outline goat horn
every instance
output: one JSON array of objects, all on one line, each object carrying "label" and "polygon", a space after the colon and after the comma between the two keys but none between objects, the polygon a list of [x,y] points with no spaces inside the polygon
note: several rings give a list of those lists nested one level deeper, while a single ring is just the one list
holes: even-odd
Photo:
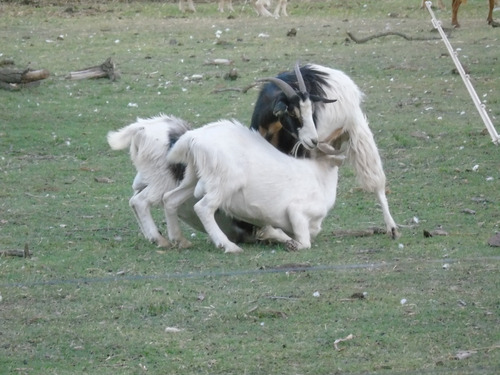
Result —
[{"label": "goat horn", "polygon": [[274,83],[277,86],[281,89],[288,99],[291,99],[298,96],[296,92],[289,84],[282,80],[278,78],[274,77],[268,77],[270,78],[266,78],[258,80],[260,82],[265,82],[265,81]]},{"label": "goat horn", "polygon": [[298,84],[300,92],[303,93],[307,93],[307,91],[300,69],[299,64],[297,61],[294,69]]},{"label": "goat horn", "polygon": [[317,144],[317,149],[323,153],[327,155],[339,155],[343,154],[344,151],[342,150],[337,150],[332,146],[330,144],[323,142],[321,142]]}]

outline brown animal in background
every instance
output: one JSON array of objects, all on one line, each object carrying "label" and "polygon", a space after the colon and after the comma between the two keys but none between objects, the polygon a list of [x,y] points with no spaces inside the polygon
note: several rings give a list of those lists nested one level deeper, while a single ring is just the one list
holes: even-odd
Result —
[{"label": "brown animal in background", "polygon": [[[457,28],[460,27],[457,16],[458,14],[458,10],[461,4],[462,3],[466,3],[466,0],[453,0],[452,3],[452,25]],[[495,4],[495,0],[489,0],[489,11],[487,19],[489,25],[493,25],[496,23],[494,23],[492,15]]]},{"label": "brown animal in background", "polygon": [[[461,4],[467,2],[467,0],[452,0],[452,25],[456,28],[460,27],[458,20],[458,11]],[[489,25],[496,26],[497,28],[500,24],[496,23],[493,19],[492,15],[494,7],[498,2],[498,0],[489,0],[489,11],[487,19]],[[438,7],[441,9],[445,9],[445,7],[442,0],[438,0]],[[422,0],[422,4],[421,7],[424,8],[426,0]]]}]

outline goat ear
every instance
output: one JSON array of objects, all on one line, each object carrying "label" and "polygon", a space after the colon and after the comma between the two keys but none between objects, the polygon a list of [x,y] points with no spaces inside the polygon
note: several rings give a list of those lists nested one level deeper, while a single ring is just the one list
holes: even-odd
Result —
[{"label": "goat ear", "polygon": [[274,103],[273,111],[273,115],[279,118],[283,116],[287,111],[288,108],[285,102],[279,100]]},{"label": "goat ear", "polygon": [[321,97],[314,95],[310,95],[310,100],[313,102],[331,103],[338,101],[336,100],[338,99],[330,99]]}]

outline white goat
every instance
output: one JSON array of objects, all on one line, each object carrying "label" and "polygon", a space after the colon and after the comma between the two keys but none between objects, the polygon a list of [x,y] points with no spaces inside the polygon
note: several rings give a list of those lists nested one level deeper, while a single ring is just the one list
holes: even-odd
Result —
[{"label": "white goat", "polygon": [[[266,7],[270,7],[270,0],[252,0],[253,7],[259,16],[269,17],[273,17],[278,18],[280,14],[284,16],[288,16],[286,6],[287,8],[287,0],[277,0],[278,2],[273,15]],[[182,13],[187,11],[195,13],[196,11],[193,0],[179,0],[179,9]],[[224,12],[225,3],[227,2],[227,9],[231,12],[235,12],[232,4],[232,0],[219,0],[218,5],[218,12]]]},{"label": "white goat", "polygon": [[[180,11],[184,13],[186,11],[194,13],[196,10],[194,5],[193,0],[179,0],[178,6]],[[218,3],[218,11],[220,12],[224,12],[224,5],[226,1],[227,0],[219,0]],[[234,12],[234,10],[232,4],[232,0],[228,0],[228,7],[227,7],[230,12]]]},{"label": "white goat", "polygon": [[[131,159],[137,172],[132,185],[134,193],[129,201],[142,233],[150,242],[155,243],[160,247],[171,247],[170,242],[161,234],[152,217],[151,210],[152,206],[163,204],[162,199],[164,194],[178,186],[184,175],[185,165],[167,165],[167,154],[170,148],[182,134],[191,129],[190,124],[174,116],[160,115],[147,119],[137,119],[137,121],[116,131],[109,132],[107,136],[108,143],[113,150],[121,150],[129,147]],[[257,240],[251,230],[245,231],[230,218],[221,212],[217,212],[216,217],[217,221],[229,238],[239,242],[253,242]],[[192,227],[200,231],[205,231],[192,207],[197,202],[194,198],[184,203],[179,212],[179,216]],[[176,244],[180,247],[187,247],[191,244],[187,240]]]},{"label": "white goat", "polygon": [[179,226],[178,209],[182,204],[194,196],[199,200],[194,206],[195,211],[214,244],[228,253],[242,252],[241,248],[230,240],[217,224],[214,215],[219,208],[229,216],[263,228],[257,234],[258,239],[271,239],[283,242],[292,242],[297,249],[310,248],[312,239],[320,232],[322,222],[335,202],[338,177],[338,167],[344,158],[328,144],[319,144],[314,159],[297,159],[280,152],[256,132],[235,121],[222,120],[185,133],[170,150],[167,157],[169,163],[186,165],[184,179],[178,187],[164,195],[163,200],[169,238],[173,242],[186,243]]},{"label": "white goat", "polygon": [[138,118],[136,122],[116,131],[109,132],[107,136],[108,143],[113,150],[121,150],[130,146],[130,155],[137,172],[132,186],[134,193],[129,202],[142,232],[147,239],[161,247],[167,247],[171,244],[162,236],[154,222],[149,207],[162,203],[162,198],[164,193],[175,188],[184,171],[180,171],[180,176],[176,174],[175,166],[167,167],[166,156],[171,143],[191,128],[186,122],[172,116],[163,115],[147,119],[142,119]]},{"label": "white goat", "polygon": [[254,8],[259,16],[279,18],[281,12],[281,16],[288,16],[287,11],[287,0],[277,0],[277,4],[274,13],[272,13],[266,8],[271,6],[271,0],[257,0],[254,4]]}]

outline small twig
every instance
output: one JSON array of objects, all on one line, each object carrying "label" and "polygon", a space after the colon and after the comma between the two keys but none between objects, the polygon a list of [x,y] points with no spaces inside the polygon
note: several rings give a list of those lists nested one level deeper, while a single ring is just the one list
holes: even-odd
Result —
[{"label": "small twig", "polygon": [[298,298],[294,297],[278,296],[267,296],[266,298],[270,299],[279,300],[298,300]]},{"label": "small twig", "polygon": [[237,92],[242,92],[242,89],[240,88],[224,88],[220,89],[215,89],[210,92],[213,93],[218,93],[234,91]]},{"label": "small twig", "polygon": [[219,93],[232,91],[246,93],[252,88],[262,83],[260,82],[254,82],[242,88],[229,88],[215,89],[210,93]]},{"label": "small twig", "polygon": [[365,43],[373,39],[382,37],[391,36],[398,36],[403,38],[409,41],[416,41],[435,40],[442,39],[439,37],[412,37],[400,32],[388,31],[390,32],[385,32],[372,35],[365,38],[358,38],[354,36],[351,32],[347,32],[347,34],[351,40],[352,40],[356,43],[360,44]]},{"label": "small twig", "polygon": [[347,341],[354,339],[354,335],[350,334],[347,337],[335,340],[334,342],[334,346],[336,351],[340,351],[343,350],[338,347],[338,345],[339,343]]},{"label": "small twig", "polygon": [[384,234],[386,233],[385,229],[381,228],[373,227],[375,228],[371,228],[364,230],[341,230],[333,231],[332,234],[335,237],[362,237],[371,236],[377,234]]}]

